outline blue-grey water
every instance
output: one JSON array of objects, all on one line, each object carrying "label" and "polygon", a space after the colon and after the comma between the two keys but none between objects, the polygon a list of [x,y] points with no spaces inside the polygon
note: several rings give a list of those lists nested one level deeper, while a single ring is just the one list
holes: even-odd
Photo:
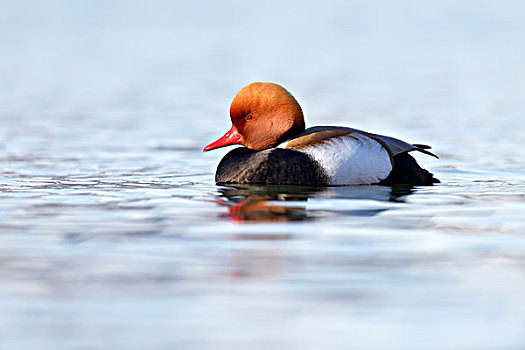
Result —
[{"label": "blue-grey water", "polygon": [[[236,1],[52,1],[1,2],[0,13],[0,349],[525,349],[525,7],[520,1],[427,1],[423,2],[287,1],[244,2]],[[443,181],[434,187],[351,186],[324,188],[265,186],[225,187],[214,185],[214,168],[227,149],[202,154],[201,149],[229,129],[228,104],[242,85],[258,80],[279,82],[289,89],[302,104],[308,125],[345,125],[433,146],[440,160],[416,154],[418,161]]]}]

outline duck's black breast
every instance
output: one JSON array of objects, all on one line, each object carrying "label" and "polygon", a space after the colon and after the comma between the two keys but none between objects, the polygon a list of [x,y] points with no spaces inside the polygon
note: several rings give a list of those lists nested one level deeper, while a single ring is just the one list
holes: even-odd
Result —
[{"label": "duck's black breast", "polygon": [[321,166],[307,154],[295,150],[276,148],[260,151],[251,150],[245,147],[240,147],[234,149],[225,155],[219,164],[216,173],[215,180],[220,183],[259,184],[272,184],[303,185],[320,186],[328,184],[328,178]]}]

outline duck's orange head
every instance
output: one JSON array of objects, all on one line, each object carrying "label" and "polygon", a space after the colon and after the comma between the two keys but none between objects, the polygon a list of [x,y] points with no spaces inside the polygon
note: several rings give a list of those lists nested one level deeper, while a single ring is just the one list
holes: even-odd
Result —
[{"label": "duck's orange head", "polygon": [[222,137],[204,148],[204,152],[217,148],[235,144],[241,144],[253,150],[263,150],[274,146],[302,132],[305,128],[304,119],[301,107],[292,95],[280,85],[263,82],[255,82],[241,89],[232,102],[230,109],[230,116],[233,125],[229,131]]}]

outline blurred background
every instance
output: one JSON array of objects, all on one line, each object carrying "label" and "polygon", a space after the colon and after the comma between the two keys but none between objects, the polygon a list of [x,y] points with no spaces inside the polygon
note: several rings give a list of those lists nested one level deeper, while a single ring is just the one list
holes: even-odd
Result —
[{"label": "blurred background", "polygon": [[[309,124],[341,123],[405,137],[417,137],[438,147],[447,147],[433,141],[439,137],[458,137],[446,131],[459,129],[466,144],[482,148],[479,157],[486,151],[477,139],[506,134],[504,138],[519,141],[521,128],[508,127],[523,119],[525,89],[523,5],[518,1],[438,1],[390,3],[378,1],[274,2],[259,3],[231,1],[131,1],[29,1],[3,2],[1,9],[0,109],[4,123],[25,116],[38,124],[57,123],[56,116],[64,116],[70,132],[75,133],[78,120],[83,116],[122,120],[126,124],[172,132],[173,143],[191,144],[195,136],[203,136],[199,146],[227,129],[229,103],[239,89],[252,81],[277,81],[294,93],[303,106]],[[181,121],[193,126],[190,134],[171,127]],[[160,136],[142,133],[135,142],[147,142]],[[418,135],[412,135],[406,125],[418,125]],[[509,144],[508,152],[514,153],[517,149]]]},{"label": "blurred background", "polygon": [[[31,1],[0,1],[0,348],[5,349],[166,348],[285,348],[518,349],[524,348],[525,226],[525,3],[518,1],[210,1]],[[238,90],[252,81],[272,81],[283,85],[301,102],[308,125],[345,125],[432,146],[440,160],[418,155],[418,161],[443,181],[439,187],[396,190],[374,187],[305,190],[224,188],[214,185],[214,167],[228,149],[201,154],[202,147],[229,130],[229,104]]]}]

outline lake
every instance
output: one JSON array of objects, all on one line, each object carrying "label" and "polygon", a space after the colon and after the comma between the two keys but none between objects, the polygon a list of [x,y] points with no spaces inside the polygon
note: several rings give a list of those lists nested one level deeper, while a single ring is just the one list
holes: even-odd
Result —
[{"label": "lake", "polygon": [[[0,24],[0,349],[6,349],[322,349],[521,349],[525,348],[525,120],[525,7],[521,2],[441,1],[395,3],[339,1],[312,2],[162,1],[17,2],[2,4]],[[300,187],[296,186],[218,186],[213,182],[216,164],[230,148],[202,154],[202,148],[229,130],[229,104],[239,89],[254,80],[282,83],[302,103],[307,125],[344,125],[432,146],[439,160],[417,153],[417,160],[443,182],[431,187],[383,186]]]}]

